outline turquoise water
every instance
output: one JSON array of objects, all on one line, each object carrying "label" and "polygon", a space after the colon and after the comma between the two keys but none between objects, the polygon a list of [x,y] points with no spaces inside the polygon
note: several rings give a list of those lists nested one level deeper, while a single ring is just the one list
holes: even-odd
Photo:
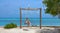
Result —
[{"label": "turquoise water", "polygon": [[[60,19],[42,19],[42,26],[60,26]],[[20,25],[20,19],[0,19],[0,26],[3,26],[9,23],[14,23],[18,25],[19,27]],[[31,25],[38,25],[38,27],[40,23],[40,19],[29,19],[31,23]],[[24,22],[25,24],[25,19],[22,19],[22,25],[25,26],[25,25]]]}]

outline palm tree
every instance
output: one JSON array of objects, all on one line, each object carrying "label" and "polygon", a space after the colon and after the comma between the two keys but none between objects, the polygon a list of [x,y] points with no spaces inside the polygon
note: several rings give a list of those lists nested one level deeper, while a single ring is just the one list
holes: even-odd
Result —
[{"label": "palm tree", "polygon": [[58,15],[59,19],[60,17],[60,0],[43,0],[43,4],[47,7],[45,11],[45,13],[46,13],[50,14],[54,16]]}]

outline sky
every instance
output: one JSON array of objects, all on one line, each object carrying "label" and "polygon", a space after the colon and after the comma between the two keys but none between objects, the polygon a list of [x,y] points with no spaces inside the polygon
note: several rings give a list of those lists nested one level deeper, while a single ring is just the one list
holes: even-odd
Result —
[{"label": "sky", "polygon": [[[46,8],[42,2],[42,0],[0,0],[0,18],[19,18],[20,16],[20,8],[29,8],[27,7],[34,8],[42,8],[42,18],[56,18],[58,17],[53,17],[53,16],[49,14],[45,14],[44,8],[45,9]],[[28,10],[30,11],[26,10],[22,10],[22,18],[27,18],[25,17],[32,18],[39,18],[39,14],[40,16],[39,12],[40,14],[39,10],[34,11]]]}]

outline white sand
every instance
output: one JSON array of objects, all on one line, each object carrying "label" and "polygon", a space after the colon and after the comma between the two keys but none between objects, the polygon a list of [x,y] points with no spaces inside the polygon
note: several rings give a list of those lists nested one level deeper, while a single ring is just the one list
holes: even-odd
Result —
[{"label": "white sand", "polygon": [[[19,28],[8,29],[0,28],[0,33],[34,33],[36,29],[26,28],[25,27],[21,29]],[[23,29],[25,29],[29,30],[27,31]]]},{"label": "white sand", "polygon": [[[36,30],[42,30],[40,29],[38,28],[40,27],[31,27],[29,28],[25,27],[21,29],[19,28],[7,29],[5,29],[1,27],[0,29],[0,33],[36,33]],[[48,29],[48,27],[44,27],[41,29]],[[55,28],[51,28],[49,29],[53,29]],[[26,31],[27,28],[28,31]]]}]

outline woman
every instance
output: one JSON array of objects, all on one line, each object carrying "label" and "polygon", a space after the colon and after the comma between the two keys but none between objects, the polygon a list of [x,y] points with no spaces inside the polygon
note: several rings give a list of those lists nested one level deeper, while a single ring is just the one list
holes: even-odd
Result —
[{"label": "woman", "polygon": [[31,23],[30,22],[28,18],[26,18],[26,22],[25,22],[28,26],[29,27]]}]

